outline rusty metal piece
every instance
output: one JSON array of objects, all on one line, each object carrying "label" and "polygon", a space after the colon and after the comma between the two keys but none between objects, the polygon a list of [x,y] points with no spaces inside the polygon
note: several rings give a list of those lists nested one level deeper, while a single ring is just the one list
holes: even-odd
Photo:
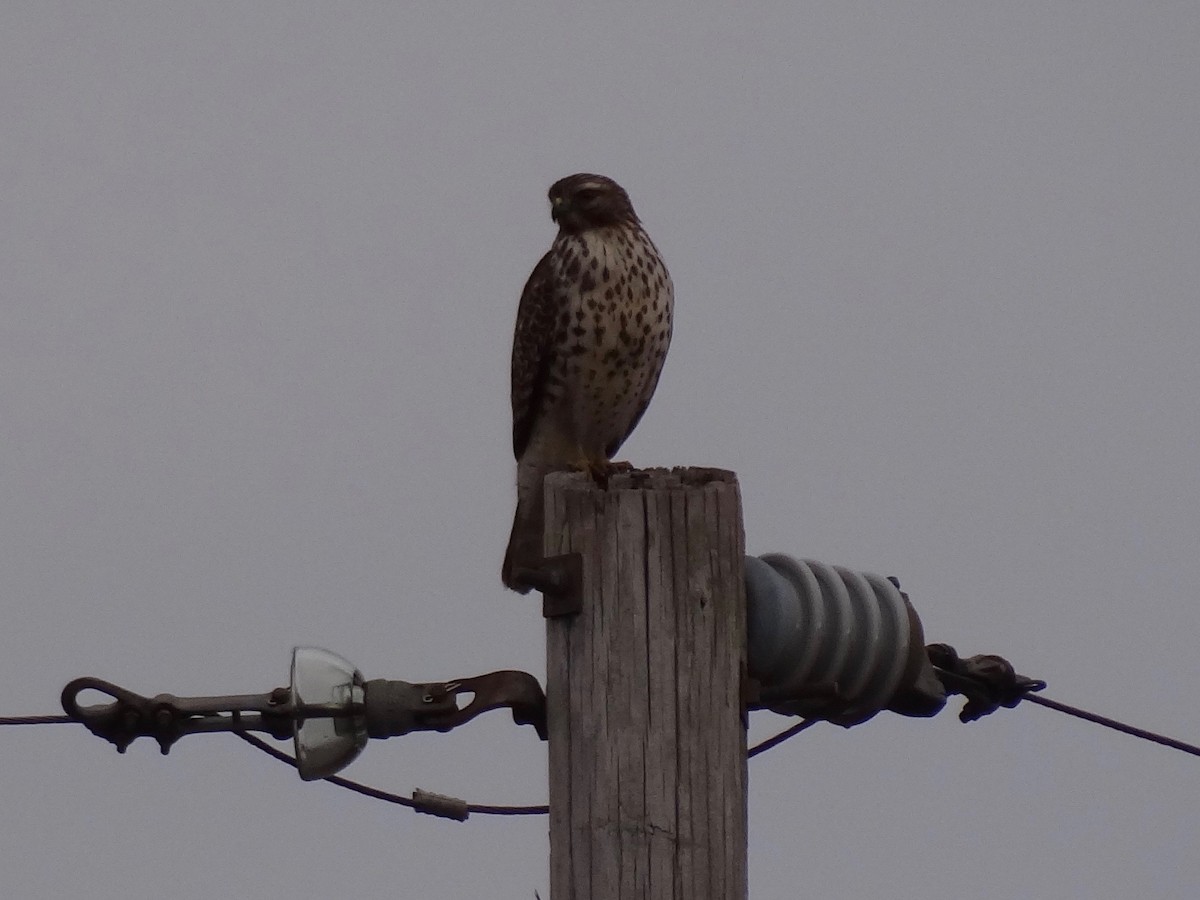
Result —
[{"label": "rusty metal piece", "polygon": [[[484,712],[501,707],[510,707],[515,724],[533,725],[543,741],[547,739],[546,725],[545,696],[540,684],[534,676],[523,671],[506,670],[444,683],[433,683],[417,686],[425,688],[428,702],[437,705],[434,709],[417,714],[417,728],[423,730],[447,731],[469,721]],[[472,698],[466,706],[458,708],[454,698],[460,694],[473,694]]]},{"label": "rusty metal piece", "polygon": [[[290,699],[285,688],[282,696],[278,690],[266,694],[181,698],[167,693],[148,698],[101,679],[84,677],[73,680],[62,690],[61,701],[66,714],[115,746],[122,754],[137,737],[151,737],[157,741],[164,756],[179,738],[187,734],[242,729],[263,731],[281,739],[291,736]],[[80,706],[79,695],[88,690],[112,697],[113,702],[89,706]]]},{"label": "rusty metal piece", "polygon": [[[148,736],[157,741],[164,755],[182,735],[226,731],[263,731],[280,740],[293,737],[296,720],[342,717],[355,722],[353,728],[362,730],[362,740],[396,736],[419,730],[448,731],[491,709],[508,706],[517,725],[533,724],[542,740],[547,740],[545,694],[534,676],[521,671],[501,671],[456,681],[414,684],[396,680],[374,680],[364,683],[359,700],[330,704],[301,704],[286,687],[263,694],[189,698],[163,694],[147,698],[112,683],[89,677],[75,679],[64,688],[61,700],[67,715],[124,752],[135,739]],[[104,695],[112,702],[81,706],[80,695],[89,691]],[[473,694],[470,702],[459,708],[458,695]]]},{"label": "rusty metal piece", "polygon": [[519,567],[513,571],[513,580],[519,584],[534,588],[543,594],[543,617],[552,618],[577,614],[582,608],[581,592],[582,586],[582,556],[577,551],[545,558],[537,567]]},{"label": "rusty metal piece", "polygon": [[[136,737],[153,735],[152,718],[147,699],[110,683],[91,678],[80,678],[72,681],[64,689],[61,695],[61,702],[65,713],[74,720],[83,724],[93,733],[114,744],[120,753],[124,753],[129,745]],[[81,707],[78,702],[78,695],[85,690],[94,690],[112,697],[115,702],[101,706]]]},{"label": "rusty metal piece", "polygon": [[1047,682],[1018,675],[1011,663],[998,655],[988,654],[976,655],[963,660],[951,645],[939,643],[927,645],[926,651],[938,678],[944,685],[947,692],[961,694],[968,700],[959,714],[960,721],[967,722],[977,720],[1001,707],[1013,708],[1029,693],[1044,690]]}]

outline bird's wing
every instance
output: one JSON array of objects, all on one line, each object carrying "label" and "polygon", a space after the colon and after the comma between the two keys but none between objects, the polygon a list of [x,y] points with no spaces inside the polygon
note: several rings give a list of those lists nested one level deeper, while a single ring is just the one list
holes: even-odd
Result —
[{"label": "bird's wing", "polygon": [[519,461],[529,443],[535,420],[540,411],[553,356],[552,333],[554,326],[554,285],[551,251],[544,255],[532,272],[523,290],[519,304],[513,341],[511,371],[511,398],[513,417],[513,454]]}]

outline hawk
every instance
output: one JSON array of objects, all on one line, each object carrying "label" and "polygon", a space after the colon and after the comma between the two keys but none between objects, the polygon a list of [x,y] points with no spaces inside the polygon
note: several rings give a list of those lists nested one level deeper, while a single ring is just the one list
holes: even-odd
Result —
[{"label": "hawk", "polygon": [[519,568],[536,566],[543,557],[543,479],[550,471],[582,469],[601,479],[615,467],[611,459],[642,417],[655,390],[672,335],[673,287],[669,272],[637,216],[626,191],[608,177],[579,173],[559,180],[549,190],[552,218],[559,227],[557,236],[528,279],[520,298],[513,343],[511,373],[514,454],[517,462],[517,508],[501,576],[505,586],[525,594],[530,588],[513,575]]}]

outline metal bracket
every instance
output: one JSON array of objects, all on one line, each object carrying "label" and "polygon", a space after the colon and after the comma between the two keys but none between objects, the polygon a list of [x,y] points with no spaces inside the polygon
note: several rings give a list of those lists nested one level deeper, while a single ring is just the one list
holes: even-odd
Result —
[{"label": "metal bracket", "polygon": [[[546,697],[535,676],[521,671],[505,670],[445,683],[431,683],[417,686],[425,689],[424,702],[437,705],[436,710],[418,715],[416,729],[444,732],[464,724],[484,712],[501,707],[510,707],[515,724],[533,725],[542,740],[547,740],[546,719]],[[459,709],[452,699],[461,694],[472,694],[472,700]]]},{"label": "metal bracket", "polygon": [[582,556],[578,551],[545,558],[536,567],[519,567],[514,572],[514,580],[521,584],[537,589],[543,594],[543,616],[548,619],[578,614],[582,608],[582,579],[583,569]]},{"label": "metal bracket", "polygon": [[959,715],[960,721],[969,723],[995,711],[1001,706],[1013,709],[1027,693],[1044,690],[1047,682],[1018,675],[1011,663],[999,656],[987,654],[961,659],[950,644],[928,644],[925,648],[936,675],[948,693],[956,693],[968,698]]}]

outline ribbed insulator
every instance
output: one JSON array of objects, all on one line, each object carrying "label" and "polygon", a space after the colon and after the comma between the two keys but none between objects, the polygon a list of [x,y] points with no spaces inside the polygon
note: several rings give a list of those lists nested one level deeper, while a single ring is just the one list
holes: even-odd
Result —
[{"label": "ribbed insulator", "polygon": [[919,623],[897,587],[885,577],[780,554],[768,554],[761,557],[746,556],[748,669],[760,686],[760,706],[791,715],[819,718],[846,726],[863,722],[887,706],[914,670],[913,660],[924,657]]}]

